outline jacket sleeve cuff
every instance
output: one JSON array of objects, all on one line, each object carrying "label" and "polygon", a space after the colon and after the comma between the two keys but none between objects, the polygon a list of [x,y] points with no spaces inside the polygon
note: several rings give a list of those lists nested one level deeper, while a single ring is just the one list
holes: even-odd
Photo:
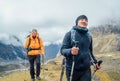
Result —
[{"label": "jacket sleeve cuff", "polygon": [[71,48],[67,49],[62,50],[62,55],[66,56],[67,57],[72,56],[71,52]]}]

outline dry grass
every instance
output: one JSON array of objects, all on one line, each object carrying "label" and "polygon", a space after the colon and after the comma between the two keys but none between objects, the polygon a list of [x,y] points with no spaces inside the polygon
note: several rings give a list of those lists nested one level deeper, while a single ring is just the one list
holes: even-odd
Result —
[{"label": "dry grass", "polygon": [[[50,62],[47,64],[46,64],[44,68],[47,68],[49,70],[44,70],[44,74],[42,69],[41,71],[41,76],[42,80],[39,81],[59,81],[60,80],[61,66],[61,60],[60,59],[62,58],[58,59],[60,58],[54,60],[56,61],[53,61],[57,64],[49,64],[52,62]],[[0,81],[22,81],[27,80],[25,81],[30,81],[30,76],[28,71],[27,70],[25,74],[25,71],[21,71],[23,72],[19,72],[13,73],[3,78],[0,78]],[[100,70],[96,72],[95,75],[100,78],[100,81],[112,81],[114,80],[110,80],[112,79],[105,73]],[[66,81],[66,77],[64,73],[63,81]]]},{"label": "dry grass", "polygon": [[[0,78],[0,81],[30,81],[29,71],[28,73],[28,71],[24,72],[26,71],[19,71],[21,72],[16,72],[8,75],[2,78]],[[47,81],[43,79],[41,80],[39,81]],[[42,75],[41,77],[43,77]],[[38,81],[37,79],[36,81]]]}]

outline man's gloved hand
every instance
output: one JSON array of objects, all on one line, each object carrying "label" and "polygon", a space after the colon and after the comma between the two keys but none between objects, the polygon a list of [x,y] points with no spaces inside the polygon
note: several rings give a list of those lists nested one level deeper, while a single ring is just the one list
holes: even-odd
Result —
[{"label": "man's gloved hand", "polygon": [[31,50],[30,46],[28,49],[27,47],[27,51],[30,51]]}]

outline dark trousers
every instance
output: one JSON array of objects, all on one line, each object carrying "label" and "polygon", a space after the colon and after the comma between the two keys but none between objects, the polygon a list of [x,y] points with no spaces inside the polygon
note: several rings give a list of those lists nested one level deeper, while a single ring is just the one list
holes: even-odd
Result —
[{"label": "dark trousers", "polygon": [[[82,71],[76,71],[74,70],[72,78],[72,81],[91,81],[91,70],[89,68],[88,70]],[[67,81],[70,81],[70,71],[66,70],[66,73]]]},{"label": "dark trousers", "polygon": [[30,74],[32,79],[36,78],[35,77],[34,74],[35,76],[34,66],[35,61],[36,63],[36,76],[39,76],[40,74],[40,64],[41,66],[40,59],[40,55],[29,55],[28,58],[29,58],[30,68]]}]

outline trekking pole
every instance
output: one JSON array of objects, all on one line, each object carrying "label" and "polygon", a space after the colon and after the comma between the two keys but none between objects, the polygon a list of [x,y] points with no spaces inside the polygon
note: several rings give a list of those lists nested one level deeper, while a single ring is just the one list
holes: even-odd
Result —
[{"label": "trekking pole", "polygon": [[75,60],[73,55],[73,60],[71,72],[70,79],[70,81],[72,81],[73,72],[74,68]]},{"label": "trekking pole", "polygon": [[25,53],[24,54],[24,68],[25,66],[24,72],[25,76],[24,77],[24,81],[28,81],[26,80],[26,76],[27,64],[27,55],[28,51],[25,49],[24,48]]},{"label": "trekking pole", "polygon": [[66,58],[63,58],[62,65],[62,69],[60,77],[60,81],[62,81],[64,73],[65,65]]},{"label": "trekking pole", "polygon": [[24,71],[25,69],[24,73],[25,71],[24,81],[26,81],[26,70],[27,66],[26,57],[24,55],[24,61],[25,65],[24,63],[25,68]]},{"label": "trekking pole", "polygon": [[[71,59],[73,59],[71,72],[70,77],[70,81],[72,81],[73,72],[75,63],[75,56],[73,54],[73,58]],[[78,47],[78,45],[79,41],[72,41],[74,42],[74,46],[77,47]]]},{"label": "trekking pole", "polygon": [[25,61],[25,74],[24,81],[26,81],[26,59],[24,59]]},{"label": "trekking pole", "polygon": [[42,66],[43,72],[43,78],[45,78],[44,75],[44,68],[45,70],[44,65],[44,56],[42,54],[42,62],[43,68]]},{"label": "trekking pole", "polygon": [[[91,76],[93,78],[95,73],[97,70],[96,64],[95,63],[90,53],[89,55],[91,59],[91,61],[94,67],[94,71]],[[100,60],[97,62],[98,64],[99,67],[103,61],[101,60]]]},{"label": "trekking pole", "polygon": [[[92,75],[93,77],[94,75],[97,70],[96,64],[94,62],[94,68],[95,66],[94,71]],[[101,60],[100,60],[97,62],[98,64],[99,67],[103,61]]]}]

